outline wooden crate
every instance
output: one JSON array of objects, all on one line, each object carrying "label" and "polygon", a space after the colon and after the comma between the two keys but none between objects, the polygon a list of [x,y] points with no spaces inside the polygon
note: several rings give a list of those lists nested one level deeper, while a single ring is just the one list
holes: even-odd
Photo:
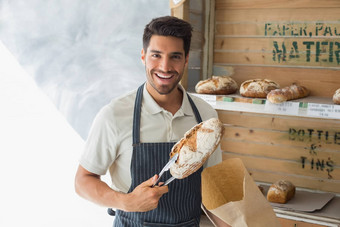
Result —
[{"label": "wooden crate", "polygon": [[255,180],[270,183],[280,179],[286,179],[292,181],[296,186],[327,191],[340,193],[340,120],[325,119],[253,113],[219,110],[219,117],[225,126],[225,133],[221,145],[224,159],[238,157],[242,159],[249,172]]}]

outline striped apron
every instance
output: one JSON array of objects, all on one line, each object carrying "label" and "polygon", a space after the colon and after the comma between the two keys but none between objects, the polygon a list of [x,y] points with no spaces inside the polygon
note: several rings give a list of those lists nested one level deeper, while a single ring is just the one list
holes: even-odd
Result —
[{"label": "striped apron", "polygon": [[[199,226],[201,211],[201,178],[202,166],[200,169],[188,177],[180,180],[175,180],[168,185],[169,191],[161,197],[157,208],[147,212],[126,212],[119,210],[116,211],[116,215],[114,223],[114,227],[127,226],[161,226],[168,227],[172,226],[181,227]],[[133,151],[130,169],[132,182],[128,192],[130,192],[141,183],[147,180],[155,174],[160,172],[163,167],[169,160],[169,154],[175,142],[153,143],[140,143],[140,119],[143,89],[144,83],[137,91],[134,110],[133,129]],[[202,121],[199,113],[195,105],[188,94],[188,98],[198,123]],[[163,180],[172,177],[168,170],[162,177]]]}]

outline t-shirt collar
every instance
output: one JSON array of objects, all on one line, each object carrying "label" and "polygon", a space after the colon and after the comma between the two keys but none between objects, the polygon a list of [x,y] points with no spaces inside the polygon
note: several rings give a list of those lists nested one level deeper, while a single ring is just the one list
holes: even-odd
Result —
[{"label": "t-shirt collar", "polygon": [[[155,100],[152,97],[147,90],[145,85],[143,89],[143,99],[142,106],[151,114],[155,114],[159,113],[163,111],[163,108],[159,106]],[[183,94],[182,105],[180,109],[179,108],[179,112],[183,112],[184,115],[193,115],[193,112],[190,103],[186,94],[187,94],[185,90],[182,85],[178,84],[178,88],[182,90]]]}]

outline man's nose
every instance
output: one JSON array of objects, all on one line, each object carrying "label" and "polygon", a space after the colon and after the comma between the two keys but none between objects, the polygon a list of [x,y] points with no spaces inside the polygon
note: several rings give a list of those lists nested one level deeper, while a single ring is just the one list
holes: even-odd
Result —
[{"label": "man's nose", "polygon": [[168,72],[172,70],[172,68],[171,64],[170,59],[166,58],[163,58],[161,62],[159,67],[161,71],[162,70],[164,72]]}]

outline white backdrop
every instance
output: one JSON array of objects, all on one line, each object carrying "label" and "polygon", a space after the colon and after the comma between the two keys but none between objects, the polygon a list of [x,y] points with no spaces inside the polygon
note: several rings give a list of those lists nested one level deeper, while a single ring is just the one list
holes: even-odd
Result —
[{"label": "white backdrop", "polygon": [[135,88],[145,80],[144,68],[140,60],[140,54],[142,46],[142,37],[144,26],[154,17],[170,14],[169,0],[100,0],[96,1],[78,0],[55,0],[51,1],[39,0],[16,0],[10,1],[0,0],[0,39],[16,58],[28,74],[33,77],[38,86],[46,93],[72,126],[84,140],[86,138],[91,124],[95,115],[101,107],[120,94]]}]

